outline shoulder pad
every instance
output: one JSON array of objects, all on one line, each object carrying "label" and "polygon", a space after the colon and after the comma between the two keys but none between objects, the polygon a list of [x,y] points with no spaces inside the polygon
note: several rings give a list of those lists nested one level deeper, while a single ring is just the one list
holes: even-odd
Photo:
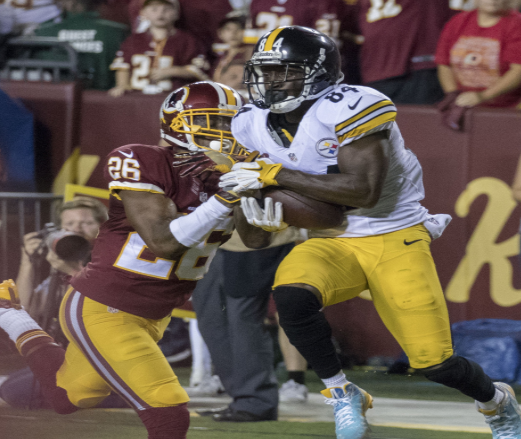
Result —
[{"label": "shoulder pad", "polygon": [[350,86],[341,84],[322,98],[317,111],[317,117],[323,124],[333,126],[339,142],[345,144],[370,133],[389,128],[389,124],[396,120],[396,108],[391,100],[386,96],[372,88],[360,86]]},{"label": "shoulder pad", "polygon": [[114,195],[114,190],[126,189],[130,190],[143,191],[163,194],[169,182],[168,174],[171,167],[168,158],[168,148],[146,145],[134,144],[119,147],[115,149],[108,154],[104,168],[104,174],[109,183],[109,188]]},{"label": "shoulder pad", "polygon": [[267,110],[262,110],[258,108],[253,104],[249,103],[241,107],[233,118],[231,126],[232,134],[241,145],[247,144],[249,130],[251,130],[254,116],[257,112],[264,111],[269,111]]}]

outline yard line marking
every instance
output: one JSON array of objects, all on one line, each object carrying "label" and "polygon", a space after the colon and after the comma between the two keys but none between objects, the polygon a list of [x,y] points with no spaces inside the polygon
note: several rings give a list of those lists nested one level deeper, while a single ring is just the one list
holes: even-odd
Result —
[{"label": "yard line marking", "polygon": [[443,431],[465,432],[476,433],[483,433],[490,434],[490,429],[487,427],[454,426],[449,426],[429,424],[413,424],[409,423],[389,422],[383,422],[379,423],[370,423],[371,426],[386,427],[390,427],[408,429],[428,430]]}]

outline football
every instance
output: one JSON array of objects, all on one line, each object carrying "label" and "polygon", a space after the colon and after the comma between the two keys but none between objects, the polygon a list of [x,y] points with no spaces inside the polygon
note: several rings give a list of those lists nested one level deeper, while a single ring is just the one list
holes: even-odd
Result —
[{"label": "football", "polygon": [[281,202],[283,206],[283,220],[290,225],[300,228],[313,229],[326,229],[340,226],[344,218],[345,207],[343,206],[316,200],[297,193],[291,190],[275,186],[271,186],[261,190],[263,199],[269,197],[273,199],[273,202]]}]

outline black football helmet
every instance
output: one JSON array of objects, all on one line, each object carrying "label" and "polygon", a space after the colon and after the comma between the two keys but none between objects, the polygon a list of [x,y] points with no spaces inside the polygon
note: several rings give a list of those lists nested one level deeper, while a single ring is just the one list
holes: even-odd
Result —
[{"label": "black football helmet", "polygon": [[[248,87],[250,98],[259,108],[268,109],[275,113],[285,113],[296,109],[303,101],[317,98],[330,91],[332,87],[342,81],[341,60],[338,48],[333,40],[325,34],[310,28],[299,26],[284,26],[275,29],[263,35],[256,44],[252,57],[245,65],[244,82]],[[291,96],[288,91],[280,88],[281,84],[298,81],[303,84],[299,96]],[[276,77],[268,77],[263,70],[267,70],[266,66],[281,66]],[[296,70],[301,70],[301,74],[295,74]],[[258,95],[258,99],[253,98]]]}]

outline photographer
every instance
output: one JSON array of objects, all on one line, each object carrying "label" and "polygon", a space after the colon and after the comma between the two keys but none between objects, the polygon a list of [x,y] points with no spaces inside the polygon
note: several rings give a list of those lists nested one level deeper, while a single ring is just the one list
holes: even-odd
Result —
[{"label": "photographer", "polygon": [[[48,294],[52,276],[47,277],[40,285],[36,286],[40,274],[39,270],[44,258],[51,264],[51,272],[67,276],[73,276],[81,270],[85,261],[81,260],[63,260],[52,250],[46,247],[43,235],[48,235],[49,230],[45,231],[27,233],[24,237],[21,262],[19,272],[16,280],[22,305],[31,313],[39,311],[37,305],[32,299],[33,293],[36,297]],[[92,242],[97,235],[100,226],[107,218],[107,209],[100,201],[87,197],[76,197],[72,200],[65,203],[58,209],[59,227],[64,230],[84,237],[87,241]]]},{"label": "photographer", "polygon": [[[34,319],[55,337],[56,341],[66,344],[67,340],[59,327],[57,316],[60,302],[68,284],[67,279],[80,271],[90,257],[91,243],[97,235],[100,225],[108,218],[107,209],[100,201],[87,197],[76,197],[71,201],[64,203],[58,208],[57,215],[60,223],[56,226],[50,222],[40,231],[28,233],[24,237],[21,262],[17,280],[21,303]],[[0,399],[17,408],[48,408],[41,395],[40,387],[28,367],[13,373],[0,387]],[[105,400],[105,407],[126,407],[125,403],[114,395]],[[42,264],[45,259],[51,265],[50,273],[40,284],[35,285],[42,276]]]}]

